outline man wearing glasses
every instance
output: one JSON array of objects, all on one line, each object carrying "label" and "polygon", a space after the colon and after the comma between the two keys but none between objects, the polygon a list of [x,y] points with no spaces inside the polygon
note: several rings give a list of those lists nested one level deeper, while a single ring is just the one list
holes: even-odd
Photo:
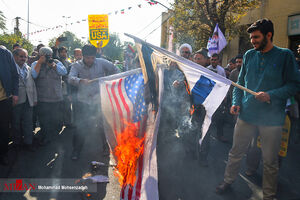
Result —
[{"label": "man wearing glasses", "polygon": [[180,53],[180,56],[185,57],[183,58],[189,59],[191,58],[192,50],[192,49],[191,45],[190,45],[186,43],[185,43],[181,45],[179,49]]},{"label": "man wearing glasses", "polygon": [[39,59],[30,65],[32,69],[31,72],[32,76],[35,80],[37,91],[38,99],[37,110],[39,121],[40,121],[41,131],[40,145],[44,146],[51,142],[61,129],[61,120],[60,109],[61,102],[63,101],[62,86],[62,76],[65,76],[67,74],[67,70],[61,62],[57,60],[52,58],[53,52],[51,48],[47,47],[42,47],[39,51]]},{"label": "man wearing glasses", "polygon": [[16,63],[19,74],[19,98],[16,106],[13,107],[13,118],[12,122],[13,136],[14,144],[17,149],[19,149],[21,144],[22,139],[22,135],[24,135],[24,150],[31,151],[35,151],[32,145],[33,137],[32,126],[33,126],[32,122],[33,106],[37,104],[37,93],[35,83],[31,75],[31,69],[26,63],[28,56],[27,50],[20,48],[16,48],[13,52],[14,59]]}]

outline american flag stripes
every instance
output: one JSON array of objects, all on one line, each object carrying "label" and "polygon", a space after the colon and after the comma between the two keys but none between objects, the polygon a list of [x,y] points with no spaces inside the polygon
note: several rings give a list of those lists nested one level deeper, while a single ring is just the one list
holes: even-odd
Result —
[{"label": "american flag stripes", "polygon": [[142,121],[143,117],[146,113],[146,107],[144,99],[144,81],[143,76],[141,72],[134,71],[129,74],[125,74],[125,76],[114,79],[115,77],[113,75],[111,80],[103,81],[100,85],[101,89],[101,96],[102,110],[105,116],[109,116],[106,120],[113,129],[114,134],[122,132],[127,122],[131,122],[138,123]]},{"label": "american flag stripes", "polygon": [[[137,162],[137,167],[135,172],[136,176],[136,180],[133,186],[129,185],[123,185],[120,196],[121,200],[131,200],[146,199],[144,198],[146,191],[146,182],[153,173],[149,173],[149,169],[144,167],[145,165],[149,165],[149,160],[153,160],[156,162],[156,152],[152,150],[156,145],[156,138],[153,126],[157,125],[157,123],[152,115],[152,112],[148,109],[144,99],[144,80],[141,68],[130,71],[101,78],[99,80],[100,87],[101,107],[103,115],[104,127],[107,140],[112,150],[117,146],[117,134],[121,134],[128,124],[128,122],[133,123],[138,127],[138,137],[145,137],[144,155],[139,158]],[[157,180],[157,173],[156,164],[155,165],[154,172],[155,179]],[[155,191],[156,197],[153,199],[158,199],[158,189],[156,186]],[[153,151],[155,154],[155,159],[152,159]],[[153,137],[155,137],[155,141],[153,141]]]}]

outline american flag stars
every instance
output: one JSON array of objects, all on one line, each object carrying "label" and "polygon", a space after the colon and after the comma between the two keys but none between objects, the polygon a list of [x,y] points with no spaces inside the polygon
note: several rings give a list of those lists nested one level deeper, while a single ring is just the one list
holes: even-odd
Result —
[{"label": "american flag stars", "polygon": [[132,103],[134,107],[133,110],[133,121],[136,122],[141,120],[143,115],[146,114],[146,106],[144,98],[144,81],[142,73],[138,74],[135,74],[125,78],[125,88],[127,95]]}]

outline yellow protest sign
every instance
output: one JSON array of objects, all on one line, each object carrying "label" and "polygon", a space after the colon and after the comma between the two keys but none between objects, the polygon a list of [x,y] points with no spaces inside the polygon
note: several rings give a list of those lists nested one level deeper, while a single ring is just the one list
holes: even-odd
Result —
[{"label": "yellow protest sign", "polygon": [[89,40],[93,46],[101,48],[105,46],[106,46],[109,41],[109,37],[108,20],[108,15],[88,15],[89,29]]},{"label": "yellow protest sign", "polygon": [[[281,147],[279,152],[279,156],[284,157],[287,155],[288,144],[290,132],[291,124],[289,117],[286,114],[285,123],[282,129],[282,130]],[[261,147],[260,135],[259,137],[258,135],[257,142],[257,146],[260,147]]]}]

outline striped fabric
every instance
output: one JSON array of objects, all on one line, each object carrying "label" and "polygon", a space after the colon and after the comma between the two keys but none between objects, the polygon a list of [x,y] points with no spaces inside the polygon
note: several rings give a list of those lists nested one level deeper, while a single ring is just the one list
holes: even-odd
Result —
[{"label": "striped fabric", "polygon": [[102,109],[106,116],[108,116],[107,121],[112,129],[113,127],[114,134],[121,133],[124,129],[126,122],[133,122],[139,125],[143,117],[146,113],[146,107],[144,99],[144,81],[143,76],[141,72],[134,71],[124,76],[103,82],[103,84],[100,84],[101,88]]},{"label": "striped fabric", "polygon": [[[101,99],[101,107],[103,113],[105,134],[112,151],[117,145],[117,135],[122,133],[128,124],[128,122],[134,123],[138,129],[138,137],[145,137],[144,146],[144,155],[139,158],[136,171],[136,180],[134,185],[123,185],[119,199],[130,200],[147,199],[142,197],[146,195],[147,180],[152,179],[152,175],[154,174],[154,179],[157,180],[157,171],[156,167],[150,169],[144,165],[149,165],[150,161],[154,160],[156,165],[156,151],[152,149],[156,147],[156,138],[157,130],[153,127],[158,126],[156,118],[160,115],[153,116],[152,112],[147,108],[144,98],[144,80],[141,68],[130,71],[105,77],[99,79]],[[155,193],[157,198],[152,198],[153,200],[158,199],[158,189],[156,186]],[[149,171],[154,170],[154,173],[149,173]],[[153,159],[153,153],[155,154]]]},{"label": "striped fabric", "polygon": [[[134,39],[137,45],[137,46],[142,45],[142,49],[147,49],[147,51],[138,51],[143,57],[148,56],[146,52],[151,52],[151,62],[161,60],[171,61],[176,63],[179,70],[183,72],[184,75],[187,82],[187,89],[191,92],[192,100],[193,105],[203,105],[206,111],[206,115],[204,121],[202,125],[202,135],[199,142],[200,146],[208,130],[211,123],[211,119],[214,113],[217,109],[225,97],[229,88],[231,84],[231,81],[220,75],[215,73],[208,69],[189,60],[179,56],[162,48],[155,46],[144,41],[134,36],[129,34],[125,34],[125,35]],[[145,68],[150,71],[151,66],[145,62]],[[156,71],[153,65],[153,71]],[[142,63],[141,61],[142,69],[143,67]],[[149,76],[149,73],[146,74]]]}]

